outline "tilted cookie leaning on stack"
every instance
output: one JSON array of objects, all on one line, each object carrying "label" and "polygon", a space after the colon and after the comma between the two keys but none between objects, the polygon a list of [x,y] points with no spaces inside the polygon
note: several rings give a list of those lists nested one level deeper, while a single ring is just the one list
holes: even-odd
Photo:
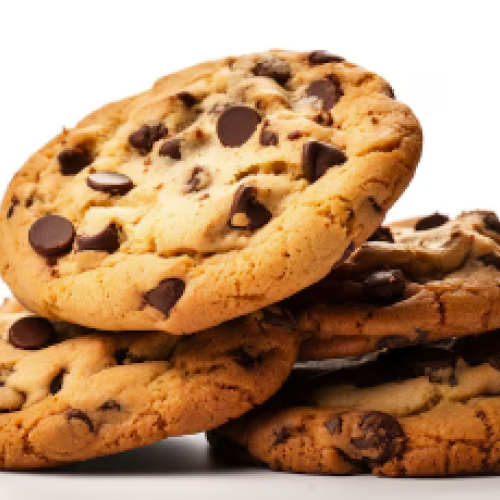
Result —
[{"label": "tilted cookie leaning on stack", "polygon": [[251,312],[282,299],[321,279],[344,255],[363,242],[381,224],[386,212],[410,182],[421,153],[422,137],[420,126],[409,108],[395,99],[390,85],[380,77],[326,52],[299,53],[279,50],[201,64],[160,79],[151,90],[107,106],[85,118],[75,129],[64,131],[33,156],[11,182],[0,212],[0,270],[7,284],[27,308],[42,316],[106,330],[162,330],[175,335],[191,333]]},{"label": "tilted cookie leaning on stack", "polygon": [[342,262],[373,233],[412,178],[421,154],[422,132],[410,108],[396,100],[391,87],[384,79],[325,51],[303,52],[273,51],[201,64],[162,78],[150,90],[93,112],[72,130],[66,130],[31,157],[11,182],[0,210],[0,268],[3,277],[21,303],[9,302],[0,311],[0,468],[18,469],[54,466],[145,445],[166,437],[210,430],[242,415],[277,392],[298,360],[301,341],[307,338],[303,353],[312,347],[315,331],[302,332],[287,311],[287,303],[271,306],[321,279]]},{"label": "tilted cookie leaning on stack", "polygon": [[[351,258],[322,281],[280,305],[281,315],[289,318],[289,325],[307,335],[301,350],[301,360],[341,358],[330,362],[304,363],[297,368],[279,394],[261,407],[208,434],[215,448],[233,456],[242,456],[243,452],[273,468],[309,473],[348,474],[367,472],[392,476],[419,476],[500,473],[500,329],[500,241],[500,221],[493,212],[478,211],[464,214],[451,221],[437,214],[379,229]],[[344,359],[351,354],[365,354],[365,357]],[[290,306],[298,316],[290,315]]]}]

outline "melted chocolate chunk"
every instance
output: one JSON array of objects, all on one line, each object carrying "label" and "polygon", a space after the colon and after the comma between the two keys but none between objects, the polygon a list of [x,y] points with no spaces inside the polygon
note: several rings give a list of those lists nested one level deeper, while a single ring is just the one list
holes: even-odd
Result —
[{"label": "melted chocolate chunk", "polygon": [[250,107],[242,105],[233,105],[223,111],[220,115],[218,119],[216,128],[218,137],[223,145],[227,147],[239,147],[249,140],[255,131],[261,120],[259,113],[254,109]]},{"label": "melted chocolate chunk", "polygon": [[159,151],[159,156],[167,156],[172,159],[179,160],[181,159],[181,142],[179,138],[174,138],[164,142]]},{"label": "melted chocolate chunk", "polygon": [[388,305],[396,302],[404,298],[406,287],[406,282],[404,274],[401,270],[393,269],[394,270],[380,271],[376,271],[363,281],[363,293],[364,297],[367,301],[382,305]]},{"label": "melted chocolate chunk", "polygon": [[185,289],[185,284],[181,279],[175,278],[169,278],[160,282],[160,284],[155,288],[146,293],[145,299],[150,305],[163,313],[167,318],[171,311],[171,310],[182,296]]},{"label": "melted chocolate chunk", "polygon": [[187,108],[191,108],[197,104],[199,102],[197,98],[192,94],[186,91],[182,91],[177,94],[177,96],[183,103]]},{"label": "melted chocolate chunk", "polygon": [[366,240],[369,241],[376,241],[389,243],[393,243],[395,242],[391,229],[387,227],[381,226]]},{"label": "melted chocolate chunk", "polygon": [[437,213],[424,217],[418,221],[415,225],[415,230],[418,231],[427,230],[442,226],[450,220],[448,216]]},{"label": "melted chocolate chunk", "polygon": [[279,85],[283,86],[287,82],[291,75],[291,70],[289,65],[287,62],[277,59],[266,59],[256,64],[252,71],[255,76],[268,77],[275,80]]},{"label": "melted chocolate chunk", "polygon": [[[254,230],[259,229],[269,222],[272,217],[271,212],[263,205],[256,200],[257,189],[253,186],[247,185],[241,185],[235,193],[232,204],[228,223],[230,227],[235,228]],[[232,221],[235,214],[239,214],[241,213],[245,214],[247,219],[247,224],[243,225],[235,225]]]},{"label": "melted chocolate chunk", "polygon": [[312,51],[308,56],[309,64],[316,65],[328,63],[332,63],[343,62],[345,59],[337,55],[332,54],[327,51],[323,50]]},{"label": "melted chocolate chunk", "polygon": [[302,165],[305,177],[311,183],[320,178],[330,168],[341,165],[347,161],[346,155],[339,149],[332,145],[323,142],[315,141],[310,141],[303,145],[302,158]]},{"label": "melted chocolate chunk", "polygon": [[57,156],[60,167],[61,174],[66,176],[75,175],[77,174],[93,162],[93,157],[89,151],[80,147],[77,147],[61,151]]},{"label": "melted chocolate chunk", "polygon": [[45,257],[58,257],[71,251],[72,246],[75,235],[73,224],[68,220],[63,217],[56,215],[48,215],[37,220],[31,227],[28,235],[30,244],[37,253]]},{"label": "melted chocolate chunk", "polygon": [[134,187],[132,180],[126,175],[115,172],[108,172],[104,171],[102,172],[96,172],[89,175],[86,182],[89,187],[94,190],[107,193],[111,195],[124,195],[130,191]]},{"label": "melted chocolate chunk", "polygon": [[120,247],[120,243],[118,227],[114,224],[111,224],[95,235],[87,236],[78,236],[76,240],[77,246],[79,251],[87,251],[91,250],[96,251],[101,251],[111,253],[115,252]]},{"label": "melted chocolate chunk", "polygon": [[368,460],[378,463],[382,463],[390,459],[402,450],[405,442],[405,434],[402,427],[396,418],[391,415],[377,411],[366,412],[362,419],[359,429],[364,435],[358,438],[353,438],[350,442],[359,450],[366,452]]},{"label": "melted chocolate chunk", "polygon": [[311,83],[306,90],[306,95],[309,97],[316,97],[322,101],[322,110],[327,111],[331,110],[341,97],[343,94],[339,80],[333,75],[330,75],[326,78],[318,80]]},{"label": "melted chocolate chunk", "polygon": [[168,135],[168,130],[162,123],[155,126],[144,125],[135,132],[130,135],[129,140],[129,144],[143,155],[150,153],[155,142]]},{"label": "melted chocolate chunk", "polygon": [[47,320],[43,318],[34,316],[30,316],[19,319],[11,325],[8,334],[8,340],[11,345],[17,348],[27,350],[37,350],[48,346],[53,340],[55,336],[55,332],[51,323]]},{"label": "melted chocolate chunk", "polygon": [[70,421],[74,419],[80,420],[86,424],[89,429],[89,431],[95,434],[95,429],[92,421],[88,415],[84,411],[77,409],[71,408],[65,411],[66,418]]}]

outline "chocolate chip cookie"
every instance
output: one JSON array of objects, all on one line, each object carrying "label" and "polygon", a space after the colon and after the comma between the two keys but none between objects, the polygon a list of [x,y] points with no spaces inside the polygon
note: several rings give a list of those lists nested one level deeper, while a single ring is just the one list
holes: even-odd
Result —
[{"label": "chocolate chip cookie", "polygon": [[452,220],[443,215],[438,214],[402,222],[378,229],[346,263],[335,268],[326,278],[293,297],[288,303],[291,311],[296,311],[297,327],[309,336],[302,347],[301,358],[305,360],[324,359],[357,355],[367,352],[452,337],[479,333],[500,328],[500,221],[493,212],[477,211],[463,214]]},{"label": "chocolate chip cookie", "polygon": [[272,304],[323,278],[332,267],[373,232],[412,177],[420,155],[422,140],[420,125],[408,107],[395,99],[392,89],[382,78],[325,51],[300,53],[277,50],[201,64],[161,79],[148,92],[108,105],[84,119],[76,128],[64,131],[28,160],[9,186],[0,214],[0,270],[15,295],[31,310],[42,316],[107,330],[162,330],[177,335],[197,331]]},{"label": "chocolate chip cookie", "polygon": [[500,331],[496,331],[475,337],[465,337],[447,344],[437,343],[392,350],[380,354],[377,359],[358,363],[351,367],[332,371],[297,369],[283,388],[271,401],[254,411],[209,433],[209,439],[217,449],[234,457],[247,455],[273,469],[307,473],[332,474],[372,473],[384,476],[446,476],[471,474],[500,473]]},{"label": "chocolate chip cookie", "polygon": [[199,432],[221,424],[263,402],[279,389],[290,372],[297,355],[298,346],[296,340],[286,329],[261,327],[253,316],[248,316],[193,336],[177,337],[166,335],[162,332],[138,333],[104,333],[65,323],[52,322],[24,311],[14,302],[9,302],[0,309],[0,469],[25,469],[56,466],[149,444],[167,437]]}]

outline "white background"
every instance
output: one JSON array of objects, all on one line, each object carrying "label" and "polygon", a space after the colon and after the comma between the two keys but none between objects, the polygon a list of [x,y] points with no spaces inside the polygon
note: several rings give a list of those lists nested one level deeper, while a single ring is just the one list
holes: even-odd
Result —
[{"label": "white background", "polygon": [[[425,135],[424,154],[414,182],[390,213],[390,219],[438,211],[453,214],[473,208],[500,209],[499,163],[498,158],[500,102],[499,64],[500,28],[497,0],[344,1],[292,0],[175,1],[123,0],[50,1],[2,0],[0,14],[0,186],[2,190],[27,157],[65,127],[70,127],[91,110],[149,87],[155,79],[170,72],[207,59],[277,47],[301,50],[326,49],[381,74],[393,84],[397,97],[410,105],[421,120]],[[163,443],[108,459],[101,459],[60,472],[29,474],[0,473],[0,499],[36,499],[163,498],[280,498],[408,498],[499,498],[500,478],[429,481],[312,477],[235,469],[227,470],[207,459],[203,440],[197,437]]]}]

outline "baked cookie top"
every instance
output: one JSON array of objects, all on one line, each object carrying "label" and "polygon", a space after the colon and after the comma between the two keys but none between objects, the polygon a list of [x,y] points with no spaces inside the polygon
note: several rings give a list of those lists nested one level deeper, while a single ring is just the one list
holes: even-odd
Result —
[{"label": "baked cookie top", "polygon": [[397,223],[376,231],[346,263],[334,269],[326,278],[293,297],[288,303],[297,311],[298,328],[310,337],[303,344],[301,358],[307,360],[351,356],[386,348],[404,346],[408,344],[479,333],[500,328],[500,221],[493,212],[477,211],[463,214],[452,220],[438,214]]},{"label": "baked cookie top", "polygon": [[471,474],[500,473],[500,330],[474,337],[466,337],[453,342],[396,349],[380,354],[376,359],[364,362],[360,359],[350,367],[332,371],[307,368],[295,371],[281,391],[262,407],[209,433],[210,440],[227,454],[242,450],[274,469],[308,473],[339,474],[372,473],[391,476],[445,476]]},{"label": "baked cookie top", "polygon": [[379,226],[386,212],[411,180],[420,155],[423,135],[411,110],[395,99],[391,87],[381,77],[325,52],[300,53],[277,50],[201,64],[162,78],[148,92],[108,105],[87,117],[73,129],[66,130],[29,159],[11,183],[2,205],[0,221],[0,268],[5,281],[28,308],[45,317],[111,330],[164,330],[176,335],[197,331],[276,302],[321,279],[346,252],[366,239]]},{"label": "baked cookie top", "polygon": [[52,322],[28,313],[12,301],[0,307],[0,469],[24,469],[55,466],[146,445],[167,437],[195,433],[217,426],[263,402],[279,389],[289,374],[297,357],[298,345],[296,339],[288,330],[262,327],[256,317],[248,316],[193,336],[173,337],[160,332],[104,333],[65,323]]}]

